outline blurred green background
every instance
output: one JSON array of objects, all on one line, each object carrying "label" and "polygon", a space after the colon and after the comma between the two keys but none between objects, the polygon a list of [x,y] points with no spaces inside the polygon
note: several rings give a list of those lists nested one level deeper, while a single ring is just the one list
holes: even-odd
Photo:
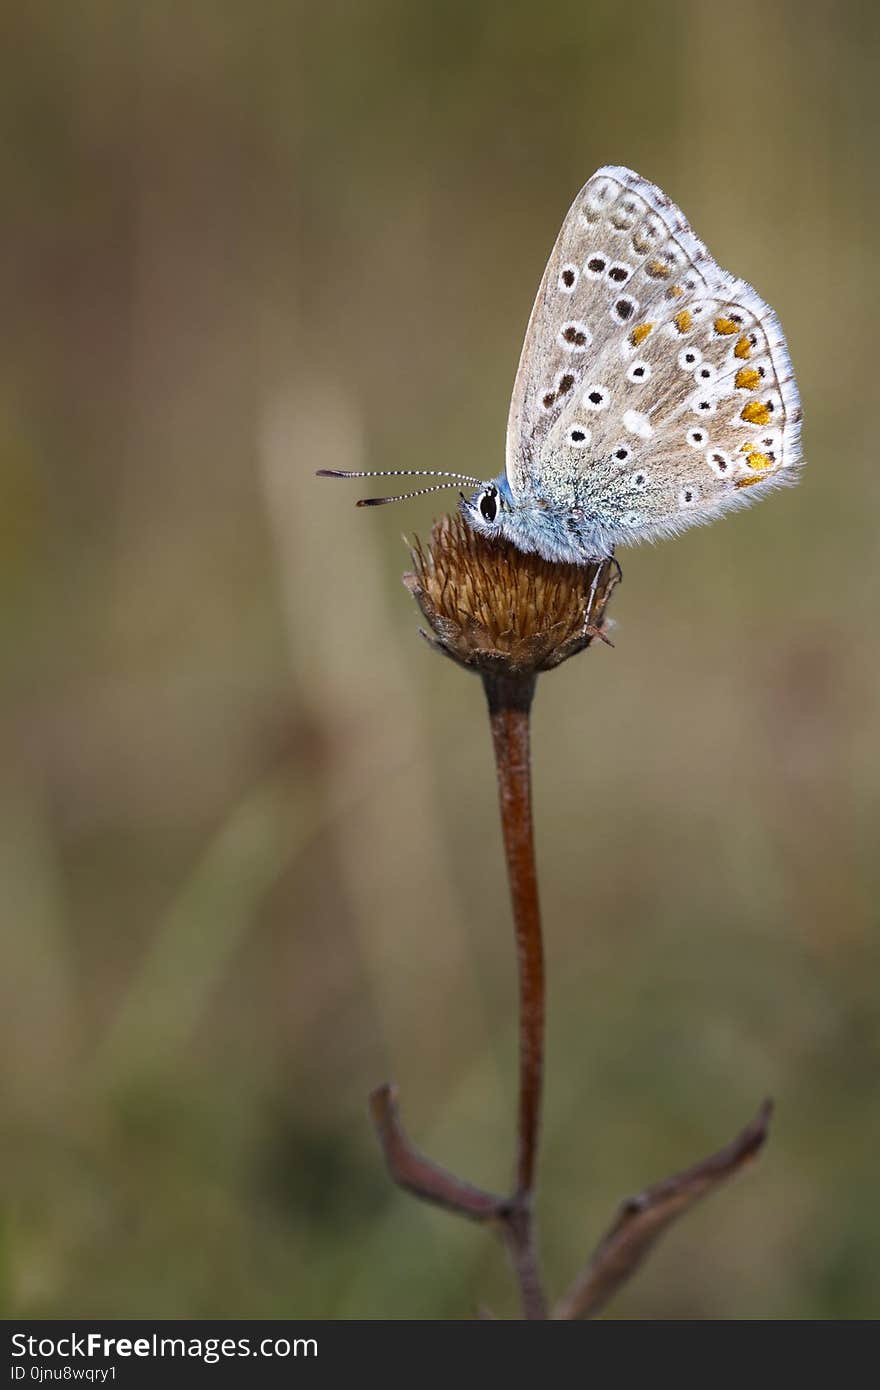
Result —
[{"label": "blurred green background", "polygon": [[3,193],[0,560],[3,632],[0,1291],[7,1316],[469,1317],[481,1301],[508,1317],[516,1307],[502,1252],[487,1234],[416,1204],[387,1183],[365,1112],[369,1088],[393,1077],[409,1131],[433,1156],[480,1183],[504,1186],[512,1163],[516,1033],[512,941],[487,727],[479,686],[419,642],[400,531],[425,531],[441,503],[358,513],[353,487],[314,481],[316,467],[455,467],[489,477],[501,467],[508,396],[533,295],[569,200],[600,163],[628,163],[669,191],[723,265],[752,281],[782,315],[804,397],[806,468],[799,488],[676,541],[625,553],[615,650],[594,650],[541,681],[535,715],[536,818],[550,976],[549,1069],[539,1211],[548,1285],[561,1292],[624,1195],[720,1146],[771,1093],[779,1104],[771,1143],[759,1167],[676,1227],[609,1316],[849,1318],[877,1314],[878,1203],[878,638],[877,273],[878,8],[867,3],[495,3],[93,3],[15,6],[4,18],[0,183]]}]

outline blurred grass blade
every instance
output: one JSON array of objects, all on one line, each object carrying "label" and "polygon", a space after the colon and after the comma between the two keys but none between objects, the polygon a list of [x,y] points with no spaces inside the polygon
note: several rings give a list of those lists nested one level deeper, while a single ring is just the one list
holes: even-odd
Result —
[{"label": "blurred grass blade", "polygon": [[263,783],[231,813],[210,844],[159,925],[146,958],[105,1037],[97,1058],[93,1080],[98,1084],[122,1080],[126,1075],[173,1064],[190,1038],[244,936],[253,925],[263,899],[298,841],[312,829],[292,799],[288,779],[281,777]]}]

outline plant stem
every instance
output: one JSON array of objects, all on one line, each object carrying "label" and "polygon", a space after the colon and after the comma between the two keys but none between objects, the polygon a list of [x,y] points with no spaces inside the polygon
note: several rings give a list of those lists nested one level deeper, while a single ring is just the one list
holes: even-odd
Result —
[{"label": "plant stem", "polygon": [[[534,1208],[543,1072],[545,1009],[545,978],[531,807],[530,714],[537,677],[508,673],[484,675],[497,772],[501,821],[512,902],[518,962],[520,1045],[519,1099],[514,1190],[509,1197],[479,1189],[431,1161],[411,1143],[399,1119],[396,1087],[382,1084],[371,1096],[372,1115],[392,1181],[422,1200],[499,1231],[506,1244],[526,1320],[545,1320],[548,1314],[538,1260]],[[766,1101],[753,1122],[729,1145],[690,1168],[652,1186],[625,1202],[585,1268],[551,1315],[562,1320],[593,1317],[637,1269],[663,1232],[695,1203],[752,1162],[766,1141],[771,1105]]]},{"label": "plant stem", "polygon": [[513,912],[518,962],[520,1062],[515,1190],[505,1219],[505,1235],[527,1319],[542,1319],[548,1315],[539,1272],[533,1207],[542,1094],[545,1014],[545,979],[531,802],[530,715],[536,676],[484,676],[497,773],[500,811]]},{"label": "plant stem", "polygon": [[[458,515],[435,524],[428,548],[416,543],[412,553],[414,572],[404,577],[432,631],[422,633],[433,647],[464,668],[481,673],[488,704],[498,784],[500,814],[514,921],[519,987],[519,1091],[514,1183],[509,1197],[479,1188],[432,1161],[411,1142],[400,1120],[396,1088],[386,1082],[371,1094],[372,1116],[392,1181],[418,1198],[499,1232],[509,1254],[526,1320],[545,1320],[548,1314],[539,1265],[534,1212],[544,1064],[545,978],[531,803],[530,718],[538,671],[549,670],[590,644],[596,636],[607,642],[606,604],[621,576],[616,561],[596,562],[591,569],[548,563],[501,544],[486,544]],[[657,1239],[692,1204],[750,1163],[765,1142],[770,1108],[765,1105],[753,1123],[725,1148],[624,1203],[590,1261],[552,1313],[557,1320],[592,1317],[636,1270]]]}]

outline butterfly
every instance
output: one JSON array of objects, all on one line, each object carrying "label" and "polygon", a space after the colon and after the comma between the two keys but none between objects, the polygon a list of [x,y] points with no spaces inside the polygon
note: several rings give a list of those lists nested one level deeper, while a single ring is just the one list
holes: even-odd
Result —
[{"label": "butterfly", "polygon": [[674,535],[796,480],[801,461],[799,396],[785,340],[777,315],[746,282],[721,269],[671,200],[657,187],[629,169],[611,165],[598,170],[580,191],[566,216],[537,293],[518,366],[508,420],[505,472],[489,482],[452,472],[409,470],[336,474],[332,476],[433,476],[449,480],[398,497],[366,499],[360,505],[377,505],[467,482],[477,490],[459,503],[462,514],[475,530],[551,560],[582,564],[612,556],[615,546]]}]

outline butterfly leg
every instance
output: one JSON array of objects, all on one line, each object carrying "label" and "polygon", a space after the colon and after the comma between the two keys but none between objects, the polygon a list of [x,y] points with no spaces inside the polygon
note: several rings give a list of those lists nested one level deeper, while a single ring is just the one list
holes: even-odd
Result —
[{"label": "butterfly leg", "polygon": [[610,568],[613,564],[618,572],[612,583],[612,589],[622,578],[622,572],[619,562],[612,556],[605,562],[597,566],[590,588],[584,613],[584,624],[583,633],[584,637],[597,638],[603,641],[606,645],[613,646],[604,629],[606,625],[599,626],[590,622],[590,616],[593,610],[600,579],[606,571],[606,564]]},{"label": "butterfly leg", "polygon": [[610,647],[614,648],[614,644],[607,635],[603,627],[600,627],[590,623],[586,615],[583,631],[583,636],[593,639],[597,638]]}]

